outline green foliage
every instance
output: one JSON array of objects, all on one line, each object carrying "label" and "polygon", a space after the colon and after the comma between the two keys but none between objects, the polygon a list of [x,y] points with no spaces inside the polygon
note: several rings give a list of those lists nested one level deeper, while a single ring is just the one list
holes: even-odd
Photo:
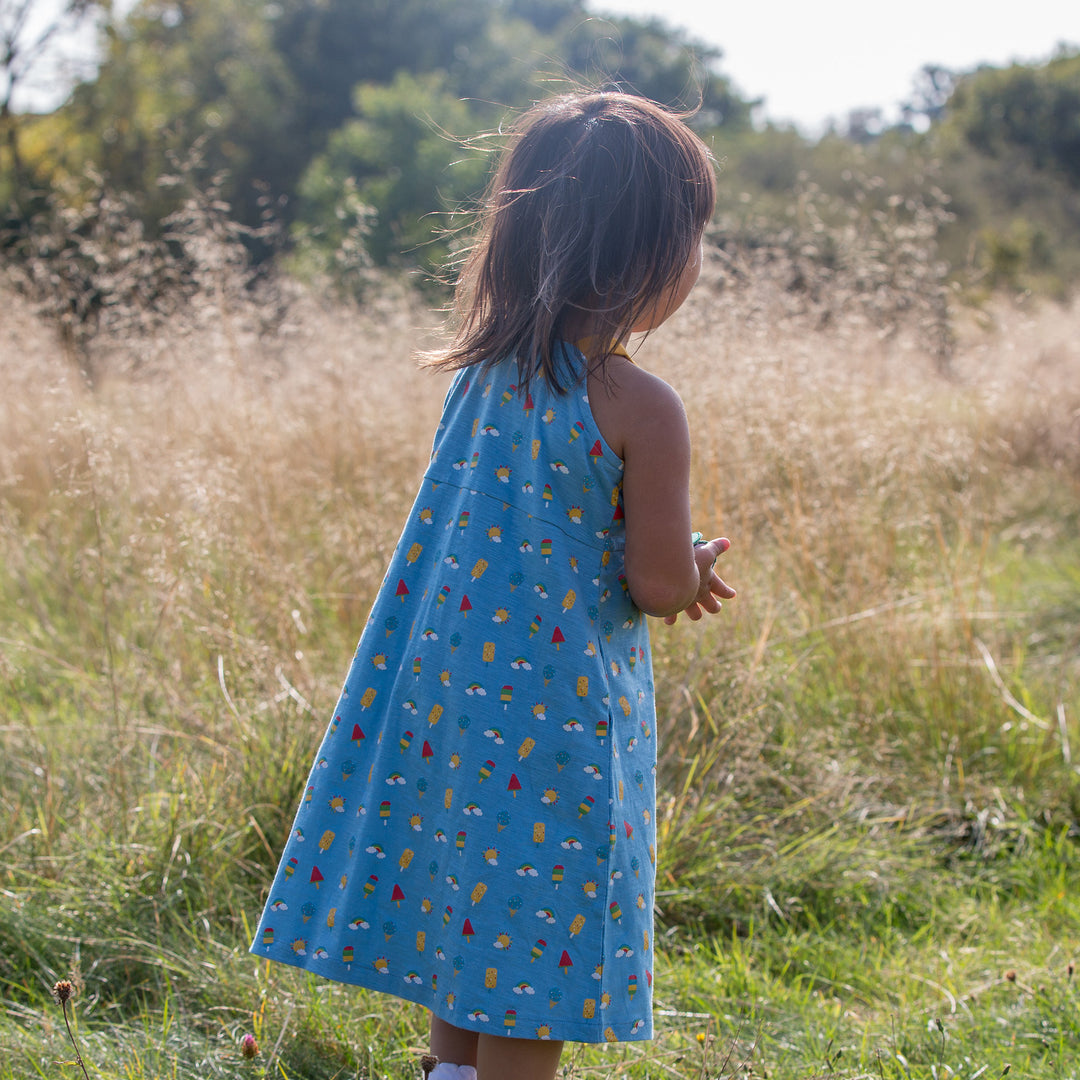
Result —
[{"label": "green foliage", "polygon": [[752,127],[754,107],[723,74],[721,52],[658,20],[594,15],[583,0],[282,0],[141,0],[127,16],[107,24],[101,70],[51,117],[4,119],[15,150],[0,149],[0,198],[15,206],[13,220],[28,223],[48,195],[76,205],[93,196],[96,175],[137,215],[152,240],[179,205],[176,191],[159,181],[196,146],[225,203],[242,226],[259,229],[270,205],[290,238],[292,271],[361,292],[373,266],[441,268],[456,246],[445,234],[443,211],[470,206],[487,174],[479,156],[454,147],[498,126],[530,101],[570,86],[622,87],[679,107],[698,108],[691,123],[709,139],[722,163],[720,218],[750,244],[772,244],[790,228],[794,193],[809,182],[842,211],[866,212],[846,177],[854,173],[882,180],[882,195],[948,206],[952,218],[938,229],[938,252],[966,297],[978,300],[995,287],[1064,297],[1080,272],[1080,54],[1065,47],[1046,63],[956,73],[929,65],[918,74],[906,115],[931,125],[922,134],[906,123],[882,132],[872,126],[812,142],[787,129]]},{"label": "green foliage", "polygon": [[[353,116],[354,90],[358,83],[388,85],[401,73],[423,76],[439,72],[447,85],[464,96],[478,88],[468,86],[468,75],[474,73],[492,22],[498,20],[498,5],[492,0],[472,0],[468,3],[446,0],[287,0],[274,18],[273,44],[297,84],[298,125],[293,133],[300,141],[292,148],[301,161],[301,170],[313,154],[321,150],[328,136]],[[477,59],[472,54],[479,47]]]},{"label": "green foliage", "polygon": [[958,82],[948,103],[945,126],[981,153],[996,158],[1001,166],[1012,168],[1017,157],[1040,170],[1054,171],[1074,187],[1080,186],[1080,52],[1065,50],[1043,65],[1014,64],[1004,69],[982,67]]},{"label": "green foliage", "polygon": [[9,200],[20,203],[31,177],[26,171],[21,142],[26,119],[14,110],[16,91],[31,78],[51,48],[66,39],[70,41],[92,16],[111,11],[111,0],[67,0],[62,4],[36,4],[31,0],[0,0],[0,205]]},{"label": "green foliage", "polygon": [[314,158],[300,184],[299,237],[304,247],[331,253],[341,251],[359,230],[364,248],[375,262],[388,265],[403,257],[435,270],[446,259],[451,241],[436,239],[438,215],[423,213],[422,208],[447,210],[457,208],[482,186],[486,170],[484,157],[464,149],[463,142],[471,130],[472,118],[468,105],[444,89],[444,80],[436,75],[420,78],[401,72],[388,87],[368,82],[355,90],[355,116],[330,136],[326,151]]},{"label": "green foliage", "polygon": [[[702,121],[748,127],[750,109],[719,76],[710,78],[707,68],[719,55],[696,42],[688,42],[656,21],[588,19],[580,4],[540,5],[521,3],[460,5],[414,0],[371,11],[353,3],[326,4],[314,17],[305,5],[296,5],[280,22],[283,50],[302,84],[314,86],[308,130],[325,133],[325,150],[315,153],[299,185],[297,266],[338,275],[363,264],[362,252],[378,265],[418,263],[429,271],[443,264],[454,247],[438,212],[467,206],[478,195],[487,171],[483,158],[460,145],[478,132],[495,128],[509,107],[525,104],[546,78],[554,85],[620,85],[675,104],[703,104]],[[330,104],[352,90],[352,111],[338,113]],[[343,54],[341,41],[365,43]]]},{"label": "green foliage", "polygon": [[735,132],[749,130],[753,103],[739,97],[727,80],[715,71],[721,52],[699,41],[686,41],[662,21],[614,17],[583,20],[569,26],[559,43],[558,54],[571,76],[598,88],[612,85],[628,92],[639,93],[670,106],[701,110],[693,122],[699,127]]},{"label": "green foliage", "polygon": [[286,225],[298,222],[296,266],[348,275],[368,263],[436,265],[450,251],[433,213],[476,198],[487,170],[453,146],[457,141],[496,127],[508,111],[556,88],[572,85],[620,85],[673,104],[702,104],[701,123],[748,128],[750,108],[713,69],[719,54],[656,21],[590,18],[579,0],[550,4],[489,0],[464,4],[454,0],[211,0],[142,0],[128,16],[109,27],[98,77],[78,87],[47,141],[39,140],[35,160],[39,179],[51,187],[80,181],[89,165],[112,190],[125,191],[151,235],[177,205],[173,192],[157,183],[175,157],[185,157],[196,144],[241,225],[258,226],[267,200],[275,203]]},{"label": "green foliage", "polygon": [[102,66],[97,78],[79,87],[64,112],[73,128],[84,133],[66,156],[67,172],[78,175],[89,161],[115,190],[129,191],[144,201],[144,221],[155,224],[177,207],[174,199],[157,181],[170,171],[171,157],[186,157],[193,147],[201,143],[208,170],[228,176],[225,194],[240,221],[251,226],[260,221],[259,199],[266,191],[285,192],[295,182],[297,166],[288,141],[298,122],[293,109],[300,89],[272,44],[272,25],[265,0],[217,0],[207,3],[143,0],[122,23],[113,26],[107,38]]}]

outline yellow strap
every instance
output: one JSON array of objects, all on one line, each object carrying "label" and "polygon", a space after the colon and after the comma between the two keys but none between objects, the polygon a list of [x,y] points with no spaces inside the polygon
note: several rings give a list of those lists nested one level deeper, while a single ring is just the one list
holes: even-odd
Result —
[{"label": "yellow strap", "polygon": [[[635,363],[627,351],[621,341],[613,344],[609,351],[609,355],[615,355],[624,358],[630,362]],[[594,339],[590,338],[585,338],[573,343],[583,354],[587,356],[594,343]]]}]

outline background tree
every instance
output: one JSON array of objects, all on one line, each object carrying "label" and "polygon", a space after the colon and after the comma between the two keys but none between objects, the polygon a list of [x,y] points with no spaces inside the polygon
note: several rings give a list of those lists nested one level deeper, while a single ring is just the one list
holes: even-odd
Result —
[{"label": "background tree", "polygon": [[[1030,281],[1029,268],[1067,280],[1080,260],[1080,52],[1063,49],[1046,63],[956,73],[930,65],[918,73],[900,125],[864,110],[816,142],[782,127],[753,125],[756,102],[743,97],[721,71],[722,52],[658,20],[594,15],[587,0],[142,0],[124,18],[104,22],[100,70],[49,117],[14,117],[10,98],[34,56],[55,39],[30,35],[27,13],[51,0],[0,0],[0,31],[4,40],[0,198],[24,172],[77,207],[100,190],[124,194],[123,206],[137,208],[151,241],[179,206],[179,189],[166,182],[180,162],[197,162],[205,185],[253,238],[269,200],[295,247],[292,266],[338,274],[377,265],[433,267],[452,252],[440,210],[469,203],[481,188],[487,165],[476,134],[494,130],[521,107],[568,86],[617,87],[695,111],[692,121],[725,160],[719,213],[742,237],[782,231],[804,173],[830,198],[864,200],[853,212],[886,212],[891,197],[918,200],[932,158],[943,163],[937,181],[952,199],[953,220],[941,229],[940,247],[958,267],[997,263],[1008,282]],[[109,0],[61,0],[64,23],[109,10]],[[845,175],[874,176],[876,187],[854,191]],[[13,216],[27,224],[32,210],[24,206]]]},{"label": "background tree", "polygon": [[956,84],[957,76],[956,71],[937,65],[929,64],[923,66],[915,76],[910,97],[901,107],[901,113],[905,122],[910,124],[917,118],[923,118],[932,125],[942,119],[949,99]]},{"label": "background tree", "polygon": [[[355,51],[314,46],[326,37],[355,39],[366,23],[358,3],[328,3],[314,20],[303,22],[299,0],[291,15],[311,39],[306,45],[288,47],[298,82],[306,87],[318,67],[318,81],[307,100],[333,103],[312,108],[307,135],[314,145],[325,136],[325,150],[316,151],[300,185],[296,235],[313,264],[328,268],[338,244],[362,231],[370,255],[378,264],[417,262],[430,268],[446,257],[452,247],[437,211],[471,200],[481,189],[487,163],[459,146],[463,138],[495,127],[508,111],[558,89],[585,85],[622,87],[676,106],[700,107],[696,123],[733,130],[748,130],[753,103],[744,101],[715,70],[720,53],[652,21],[591,18],[577,0],[545,5],[526,0],[458,5],[455,0],[405,0],[391,13],[380,8],[377,37],[369,34]],[[341,89],[362,70],[366,78],[352,96],[351,118],[341,109]],[[324,135],[322,125],[346,115],[337,129]]]},{"label": "background tree", "polygon": [[959,80],[948,102],[946,128],[981,153],[1001,160],[1019,155],[1037,169],[1053,170],[1075,188],[1080,185],[1080,51],[1062,48],[1046,65],[1014,65],[1001,69],[982,67]]},{"label": "background tree", "polygon": [[285,0],[275,21],[272,41],[298,90],[294,150],[304,162],[323,149],[329,134],[354,115],[354,88],[359,84],[390,84],[401,71],[419,75],[435,71],[444,73],[449,85],[471,64],[470,45],[483,40],[498,6],[491,0],[354,0]]},{"label": "background tree", "polygon": [[59,7],[36,0],[0,0],[0,146],[6,148],[11,194],[17,197],[22,194],[25,177],[19,141],[20,119],[14,108],[15,98],[52,50],[79,29],[94,14],[111,10],[110,0],[67,0]]},{"label": "background tree", "polygon": [[402,72],[388,85],[366,83],[355,89],[355,116],[331,135],[326,150],[314,158],[300,183],[297,234],[309,254],[321,248],[325,260],[342,248],[359,229],[364,235],[367,253],[378,265],[417,263],[433,270],[446,260],[454,242],[447,232],[449,221],[439,210],[451,210],[469,200],[483,185],[487,165],[482,155],[465,152],[460,138],[470,135],[475,119],[467,104],[445,89],[445,78],[437,74],[415,76]]},{"label": "background tree", "polygon": [[613,85],[671,106],[699,109],[694,124],[701,129],[723,127],[729,134],[750,128],[753,110],[761,102],[745,100],[717,70],[723,51],[673,30],[659,19],[642,20],[621,17],[591,19],[568,24],[560,40],[561,52],[568,72],[594,86]]},{"label": "background tree", "polygon": [[296,127],[299,89],[273,43],[273,6],[262,0],[143,0],[123,23],[109,27],[102,66],[97,78],[78,87],[66,112],[74,137],[69,144],[69,171],[78,172],[80,162],[91,162],[112,187],[137,193],[145,200],[147,220],[158,221],[176,208],[173,198],[159,186],[159,178],[172,172],[174,158],[184,158],[199,143],[206,173],[226,177],[220,191],[246,225],[258,222],[261,194],[291,190],[300,171],[290,138]]}]

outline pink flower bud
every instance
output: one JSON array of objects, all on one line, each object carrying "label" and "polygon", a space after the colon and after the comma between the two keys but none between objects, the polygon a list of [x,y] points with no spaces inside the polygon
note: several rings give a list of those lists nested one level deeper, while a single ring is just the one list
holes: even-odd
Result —
[{"label": "pink flower bud", "polygon": [[259,1051],[258,1044],[254,1036],[249,1033],[244,1035],[241,1041],[241,1051],[243,1058],[252,1059],[256,1057]]}]

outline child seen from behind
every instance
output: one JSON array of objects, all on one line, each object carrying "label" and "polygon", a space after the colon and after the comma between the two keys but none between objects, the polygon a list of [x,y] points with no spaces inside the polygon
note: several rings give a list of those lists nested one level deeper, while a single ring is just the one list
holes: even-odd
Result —
[{"label": "child seen from behind", "polygon": [[735,594],[712,569],[729,542],[690,533],[690,442],[683,402],[666,383],[635,365],[624,348],[630,335],[654,330],[680,307],[699,276],[703,232],[714,208],[715,180],[710,153],[678,116],[640,97],[607,93],[564,95],[531,109],[516,129],[489,189],[477,240],[458,283],[458,336],[431,364],[454,374],[420,490],[370,615],[313,768],[252,946],[253,953],[422,1004],[431,1011],[432,1080],[552,1080],[564,1041],[646,1040],[652,1033],[656,724],[647,616],[699,619]]}]

